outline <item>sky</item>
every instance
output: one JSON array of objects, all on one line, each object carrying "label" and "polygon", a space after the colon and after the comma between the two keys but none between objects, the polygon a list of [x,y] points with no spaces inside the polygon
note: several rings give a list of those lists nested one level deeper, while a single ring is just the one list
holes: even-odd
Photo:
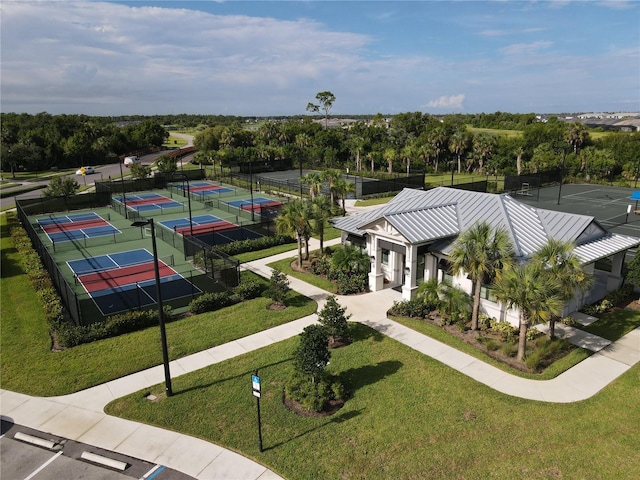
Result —
[{"label": "sky", "polygon": [[103,115],[205,114],[210,115],[271,116],[306,114],[307,103],[317,103],[316,94],[328,90],[335,95],[331,116],[422,111],[431,114],[497,112],[525,113],[640,112],[640,0],[577,1],[559,0],[515,1],[252,1],[148,1],[2,0],[0,7],[0,106],[1,112]]}]

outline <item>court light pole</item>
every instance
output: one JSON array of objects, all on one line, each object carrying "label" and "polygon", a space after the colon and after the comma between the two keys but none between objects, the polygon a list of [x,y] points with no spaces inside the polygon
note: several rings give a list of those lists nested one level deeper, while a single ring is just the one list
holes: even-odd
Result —
[{"label": "court light pole", "polygon": [[184,191],[184,182],[186,179],[186,186],[188,202],[189,217],[190,231],[190,235],[193,236],[193,227],[192,212],[191,203],[190,188],[189,179],[186,174],[182,173],[181,174],[183,178],[183,193]]},{"label": "court light pole", "polygon": [[126,202],[126,198],[124,182],[124,178],[122,168],[122,160],[119,159],[119,165],[121,177],[121,182],[123,194],[123,202],[125,214],[125,219],[128,219],[127,209]]},{"label": "court light pole", "polygon": [[152,217],[147,220],[134,221],[130,226],[137,227],[143,227],[149,225],[151,230],[155,274],[158,314],[161,337],[164,370],[165,382],[165,390],[167,397],[173,396],[171,381],[165,324],[163,310],[163,306],[160,281],[159,264],[155,233],[154,219]]}]

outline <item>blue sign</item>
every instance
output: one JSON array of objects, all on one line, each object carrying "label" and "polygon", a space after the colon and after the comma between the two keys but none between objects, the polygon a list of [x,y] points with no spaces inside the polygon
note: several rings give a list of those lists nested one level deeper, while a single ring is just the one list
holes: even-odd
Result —
[{"label": "blue sign", "polygon": [[257,397],[260,397],[260,392],[261,388],[260,381],[260,377],[256,375],[252,375],[252,383],[253,395]]}]

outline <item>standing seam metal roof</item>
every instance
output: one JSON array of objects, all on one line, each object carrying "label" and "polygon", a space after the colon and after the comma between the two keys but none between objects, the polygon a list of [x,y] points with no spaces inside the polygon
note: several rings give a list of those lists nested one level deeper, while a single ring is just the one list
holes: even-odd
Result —
[{"label": "standing seam metal roof", "polygon": [[[405,188],[387,204],[377,209],[347,217],[332,220],[336,228],[359,235],[364,235],[366,226],[384,218],[408,240],[413,243],[441,240],[437,245],[445,250],[449,249],[452,241],[445,238],[455,236],[480,221],[487,221],[492,228],[505,228],[512,237],[518,257],[529,257],[551,238],[565,241],[576,242],[582,233],[591,225],[606,233],[593,217],[540,209],[521,203],[506,194],[492,194],[461,190],[445,187],[439,187],[426,191]],[[613,234],[609,234],[581,245],[585,259],[590,259],[600,250],[603,254],[596,258],[610,255],[612,250],[626,245],[637,246],[640,240]]]}]

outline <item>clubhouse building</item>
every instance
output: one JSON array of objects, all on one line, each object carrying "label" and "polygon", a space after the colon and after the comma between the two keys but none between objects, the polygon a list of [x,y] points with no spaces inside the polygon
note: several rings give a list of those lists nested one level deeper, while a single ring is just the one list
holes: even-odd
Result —
[{"label": "clubhouse building", "polygon": [[[458,235],[480,221],[485,221],[493,228],[505,228],[514,244],[517,261],[525,262],[550,239],[573,242],[575,251],[586,271],[594,275],[594,285],[589,292],[580,292],[564,306],[564,315],[603,298],[606,294],[619,288],[623,283],[622,271],[626,250],[640,246],[640,239],[608,232],[594,217],[540,209],[522,203],[507,194],[482,193],[442,187],[425,191],[406,188],[384,206],[350,216],[333,219],[332,224],[342,232],[342,242],[363,246],[371,260],[371,271],[369,275],[369,287],[371,291],[393,288],[400,291],[404,300],[411,299],[422,282],[433,279],[446,280],[468,292],[472,292],[473,284],[466,274],[452,276],[448,256]],[[518,324],[517,312],[509,311],[496,300],[489,285],[484,285],[481,292],[481,311],[493,317]]]}]

